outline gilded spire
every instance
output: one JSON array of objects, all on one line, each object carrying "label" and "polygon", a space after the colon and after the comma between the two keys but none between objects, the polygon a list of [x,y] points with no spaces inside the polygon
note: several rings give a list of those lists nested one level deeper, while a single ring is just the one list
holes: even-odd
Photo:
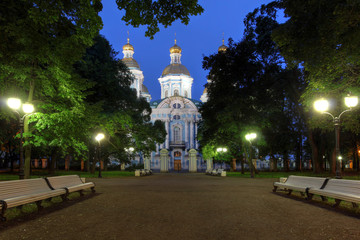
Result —
[{"label": "gilded spire", "polygon": [[225,47],[224,40],[224,32],[222,33],[223,37],[222,40],[222,44],[218,49],[219,54],[221,52],[227,52],[225,51],[229,48],[226,46]]},{"label": "gilded spire", "polygon": [[182,49],[177,45],[176,33],[175,31],[175,35],[174,46],[170,48],[170,53],[181,53]]},{"label": "gilded spire", "polygon": [[134,47],[129,43],[129,31],[127,31],[127,36],[128,34],[127,41],[127,45],[126,43],[123,47],[124,52],[125,51],[127,50],[134,51]]}]

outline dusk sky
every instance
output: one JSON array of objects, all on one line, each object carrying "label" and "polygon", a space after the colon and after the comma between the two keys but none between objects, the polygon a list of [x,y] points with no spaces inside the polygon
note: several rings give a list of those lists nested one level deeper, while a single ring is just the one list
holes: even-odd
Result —
[{"label": "dusk sky", "polygon": [[155,35],[153,41],[145,36],[146,27],[135,28],[125,25],[121,18],[125,12],[118,9],[115,0],[103,0],[103,10],[100,14],[102,18],[104,26],[100,33],[106,37],[115,50],[119,53],[117,57],[123,59],[122,47],[127,41],[127,30],[130,34],[130,42],[134,47],[134,58],[139,64],[144,76],[144,83],[148,88],[153,100],[160,99],[160,86],[158,79],[161,75],[165,67],[170,64],[170,55],[169,50],[174,44],[175,33],[176,33],[177,43],[182,49],[182,64],[186,66],[194,80],[192,87],[192,99],[199,100],[203,92],[206,81],[207,71],[203,70],[202,65],[203,56],[208,56],[217,52],[218,47],[222,44],[223,32],[226,45],[228,38],[233,38],[236,42],[242,39],[244,28],[243,21],[247,14],[263,4],[271,2],[271,0],[200,0],[199,3],[204,9],[204,13],[198,16],[192,16],[187,26],[177,21],[171,26],[167,28],[160,27],[160,32]]}]

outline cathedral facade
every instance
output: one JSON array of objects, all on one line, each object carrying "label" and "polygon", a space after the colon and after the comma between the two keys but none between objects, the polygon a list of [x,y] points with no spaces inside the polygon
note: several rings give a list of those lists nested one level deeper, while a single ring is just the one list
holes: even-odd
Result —
[{"label": "cathedral facade", "polygon": [[[128,43],[122,47],[124,56],[122,60],[128,67],[133,74],[135,78],[131,87],[136,89],[138,96],[146,98],[152,108],[151,121],[160,120],[164,122],[167,134],[165,142],[156,145],[156,151],[151,153],[151,157],[144,159],[140,156],[137,159],[144,162],[144,168],[164,172],[178,171],[187,172],[192,172],[205,171],[207,166],[198,150],[200,145],[197,140],[198,126],[201,116],[198,110],[201,104],[201,102],[192,98],[192,87],[193,79],[188,70],[181,62],[182,49],[177,44],[176,39],[174,45],[170,49],[170,64],[164,68],[161,75],[158,79],[161,90],[161,99],[151,101],[151,96],[144,84],[144,77],[139,65],[133,57],[134,53],[134,47],[130,44],[128,38]],[[206,87],[201,97],[202,103],[207,101],[207,90]],[[226,48],[223,43],[219,50]]]}]

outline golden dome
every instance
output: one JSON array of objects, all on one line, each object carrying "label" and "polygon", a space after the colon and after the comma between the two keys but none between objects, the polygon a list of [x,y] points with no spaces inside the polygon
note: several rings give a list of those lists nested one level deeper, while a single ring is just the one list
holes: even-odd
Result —
[{"label": "golden dome", "polygon": [[147,88],[143,83],[142,86],[142,91],[141,89],[142,93],[149,93],[148,89]]},{"label": "golden dome", "polygon": [[204,94],[208,92],[207,87],[205,87],[203,93]]},{"label": "golden dome", "polygon": [[124,52],[125,51],[127,50],[134,51],[134,47],[129,43],[129,38],[127,38],[127,45],[126,43],[123,47]]},{"label": "golden dome", "polygon": [[136,60],[133,58],[123,58],[122,60],[125,65],[129,68],[135,68],[140,69],[140,67]]},{"label": "golden dome", "polygon": [[175,38],[175,43],[173,47],[170,48],[170,52],[171,54],[174,53],[181,53],[182,51],[181,47],[180,47],[176,44],[177,40]]},{"label": "golden dome", "polygon": [[190,76],[190,74],[188,70],[185,66],[181,64],[174,63],[169,65],[163,70],[162,75],[162,76],[169,75],[181,75],[181,74],[185,75]]},{"label": "golden dome", "polygon": [[221,52],[226,52],[228,48],[229,47],[225,46],[224,42],[224,38],[222,41],[222,44],[218,49],[219,54]]}]

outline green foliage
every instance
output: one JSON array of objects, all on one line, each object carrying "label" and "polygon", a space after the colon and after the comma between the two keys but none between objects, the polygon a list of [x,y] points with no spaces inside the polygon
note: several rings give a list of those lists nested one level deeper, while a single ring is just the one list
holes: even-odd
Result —
[{"label": "green foliage", "polygon": [[160,31],[158,24],[162,24],[165,28],[171,25],[175,20],[179,19],[183,24],[188,25],[190,18],[188,17],[200,14],[205,10],[198,4],[198,0],[184,0],[180,1],[166,0],[160,0],[156,1],[148,0],[116,0],[117,5],[120,10],[125,10],[125,14],[122,20],[134,27],[139,27],[140,25],[144,25],[149,26],[145,34],[152,39],[155,34]]},{"label": "green foliage", "polygon": [[302,109],[299,103],[301,93],[304,88],[303,72],[298,69],[286,69],[276,45],[271,38],[272,31],[279,26],[276,20],[276,11],[268,6],[264,6],[249,13],[245,21],[245,36],[239,43],[234,43],[230,40],[228,49],[225,53],[221,52],[204,58],[203,67],[210,70],[209,77],[211,81],[207,86],[209,99],[200,109],[204,120],[200,125],[199,138],[202,146],[209,144],[214,146],[223,145],[228,146],[233,157],[240,158],[242,154],[248,153],[245,135],[251,132],[256,132],[258,137],[254,142],[265,155],[272,154],[282,154],[293,151],[299,134],[303,134]]},{"label": "green foliage", "polygon": [[[358,27],[360,23],[360,3],[356,1],[338,0],[329,2],[320,0],[312,1],[288,0],[278,1],[285,14],[289,19],[277,29],[273,32],[273,37],[279,47],[282,54],[288,62],[294,65],[302,64],[307,72],[308,87],[302,96],[303,104],[309,112],[312,111],[313,102],[318,98],[323,97],[330,98],[334,107],[330,110],[334,115],[338,115],[346,108],[343,102],[343,98],[349,93],[356,95],[360,94],[359,80],[360,74],[360,31]],[[344,115],[344,126],[347,130],[359,133],[359,117],[358,111],[349,118]],[[314,113],[313,120],[309,122],[313,129],[317,127],[330,130],[328,124],[324,124],[323,116]]]}]

